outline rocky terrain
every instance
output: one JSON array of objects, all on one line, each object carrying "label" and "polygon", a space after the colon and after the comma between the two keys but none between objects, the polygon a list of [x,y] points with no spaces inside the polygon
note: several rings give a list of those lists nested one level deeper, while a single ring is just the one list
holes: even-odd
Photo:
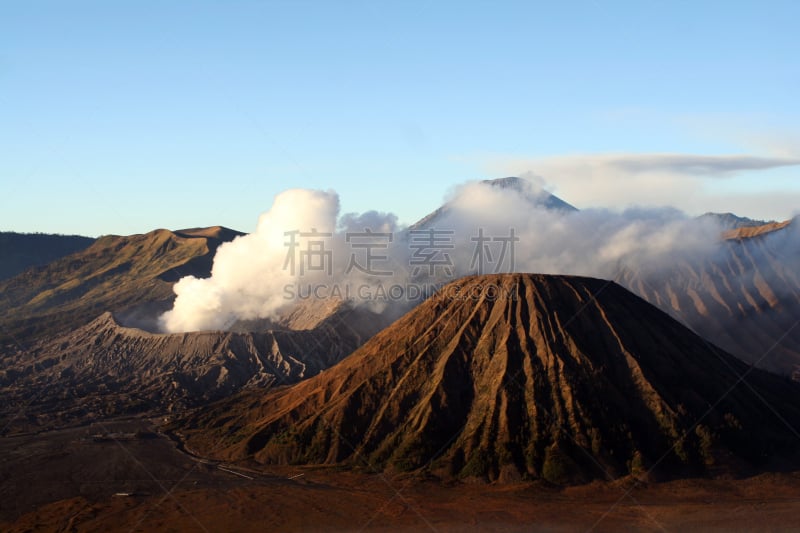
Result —
[{"label": "rocky terrain", "polygon": [[[109,491],[132,486],[125,478],[116,481],[98,468],[80,472],[70,484],[87,486],[85,494],[55,501],[28,512],[10,510],[0,521],[0,529],[10,532],[51,531],[223,531],[260,533],[266,530],[286,531],[467,532],[680,531],[792,531],[800,527],[796,501],[800,486],[797,476],[767,474],[744,480],[686,480],[648,485],[623,482],[560,488],[541,483],[505,485],[467,484],[443,485],[430,480],[399,476],[353,474],[332,469],[286,469],[262,473],[248,469],[242,472],[252,480],[201,464],[193,468],[178,460],[168,463],[156,455],[149,441],[143,441],[130,452],[147,465],[164,485],[126,496],[115,496]],[[131,458],[118,453],[110,459],[106,457],[115,451],[107,446],[91,451],[103,453],[103,465]],[[116,477],[142,475],[135,465],[112,469]],[[108,494],[97,499],[88,489],[96,479]]]},{"label": "rocky terrain", "polygon": [[542,479],[562,485],[630,475],[655,478],[748,473],[753,468],[782,468],[797,450],[798,437],[791,427],[800,427],[800,385],[753,368],[704,341],[675,320],[613,282],[580,277],[510,274],[464,278],[447,286],[334,367],[296,385],[264,393],[242,394],[200,411],[178,423],[193,448],[220,460],[251,460],[266,464],[316,464],[347,465],[372,471],[428,471],[440,477],[511,481]]},{"label": "rocky terrain", "polygon": [[171,412],[229,395],[239,390],[249,388],[265,389],[277,384],[293,383],[316,374],[333,365],[358,347],[383,325],[380,318],[368,312],[340,305],[324,320],[317,321],[313,328],[292,330],[285,327],[259,332],[232,332],[214,331],[179,334],[157,334],[120,325],[111,313],[105,313],[83,327],[15,351],[10,346],[0,361],[0,397],[3,403],[0,425],[6,433],[43,428],[72,421],[89,420],[125,413],[156,413]]}]

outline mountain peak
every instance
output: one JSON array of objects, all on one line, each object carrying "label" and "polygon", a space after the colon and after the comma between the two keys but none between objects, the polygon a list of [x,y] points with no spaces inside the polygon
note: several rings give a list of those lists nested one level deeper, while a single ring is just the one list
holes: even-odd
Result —
[{"label": "mountain peak", "polygon": [[[574,212],[578,209],[554,195],[523,178],[510,176],[502,178],[479,181],[483,185],[488,185],[495,188],[515,191],[530,204],[532,208],[537,207],[555,211],[568,212]],[[412,225],[410,229],[415,230],[429,227],[442,219],[452,209],[452,202],[447,202]]]},{"label": "mountain peak", "polygon": [[578,209],[549,192],[538,186],[529,180],[523,178],[510,176],[512,177],[499,178],[490,180],[484,180],[480,182],[496,188],[514,190],[520,193],[533,203],[544,207],[551,210],[571,212],[578,211]]},{"label": "mountain peak", "polygon": [[482,180],[482,183],[488,184],[494,187],[514,189],[520,191],[524,191],[531,183],[519,177],[510,176],[508,177],[485,180]]},{"label": "mountain peak", "polygon": [[190,432],[191,443],[224,460],[252,458],[265,463],[348,464],[362,458],[378,469],[413,470],[426,467],[441,475],[506,480],[539,477],[559,484],[641,473],[657,463],[664,472],[694,474],[714,468],[736,468],[737,461],[760,461],[768,451],[796,449],[796,439],[778,418],[765,415],[751,389],[734,387],[740,374],[749,372],[748,383],[789,421],[800,422],[798,386],[757,370],[714,348],[662,312],[614,283],[592,278],[524,274],[465,277],[450,284],[375,337],[335,367],[310,380],[267,394],[253,404],[253,397],[228,401],[188,422],[188,426],[215,429]]},{"label": "mountain peak", "polygon": [[223,226],[218,226],[184,229],[175,231],[174,233],[180,236],[187,237],[201,237],[217,239],[224,241],[231,241],[236,237],[241,236],[246,234]]}]

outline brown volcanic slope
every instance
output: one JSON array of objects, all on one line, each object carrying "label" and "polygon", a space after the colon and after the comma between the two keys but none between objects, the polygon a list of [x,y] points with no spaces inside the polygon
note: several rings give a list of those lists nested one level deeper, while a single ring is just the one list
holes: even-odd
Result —
[{"label": "brown volcanic slope", "polygon": [[30,269],[11,279],[0,281],[0,342],[8,342],[12,339],[24,339],[82,326],[105,311],[121,312],[147,304],[153,307],[145,314],[152,315],[167,308],[174,297],[172,286],[180,277],[191,274],[202,277],[209,276],[214,253],[219,245],[242,234],[222,227],[183,230],[175,232],[161,229],[144,234],[128,236],[103,236],[86,249],[59,259],[45,266]]},{"label": "brown volcanic slope", "polygon": [[700,259],[681,260],[656,272],[625,270],[615,277],[624,286],[686,324],[703,337],[747,362],[784,375],[791,375],[800,365],[800,271],[800,221],[796,218],[791,221],[739,228],[729,231],[714,253]]},{"label": "brown volcanic slope", "polygon": [[[11,417],[14,423],[10,431],[64,424],[68,421],[125,413],[175,411],[187,406],[220,398],[242,389],[255,387],[262,389],[277,384],[293,383],[318,373],[336,363],[360,346],[374,331],[370,331],[371,313],[356,309],[343,318],[344,309],[320,322],[312,329],[300,331],[280,330],[255,333],[214,331],[173,334],[154,334],[142,330],[120,326],[110,313],[105,313],[87,325],[52,339],[33,344],[29,349],[8,353],[0,359],[0,427],[6,427]],[[26,416],[16,417],[21,408]],[[350,327],[362,321],[362,327]]]},{"label": "brown volcanic slope", "polygon": [[[684,326],[613,282],[581,277],[510,274],[466,278],[450,284],[335,366],[316,377],[264,395],[251,394],[230,398],[185,419],[181,426],[190,446],[221,460],[255,460],[262,463],[341,464],[383,469],[411,470],[428,467],[438,475],[508,480],[531,477],[564,484],[644,472],[656,464],[663,475],[739,472],[770,460],[797,448],[798,438],[773,412],[778,411],[787,423],[800,428],[800,385],[750,367],[735,358],[709,346]],[[500,287],[500,297],[492,298],[488,286]],[[736,384],[741,374],[747,374],[747,384]]]}]

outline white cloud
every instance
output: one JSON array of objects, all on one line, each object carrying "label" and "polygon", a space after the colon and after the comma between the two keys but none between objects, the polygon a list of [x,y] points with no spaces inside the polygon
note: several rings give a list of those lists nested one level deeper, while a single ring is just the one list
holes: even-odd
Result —
[{"label": "white cloud", "polygon": [[702,155],[661,153],[641,154],[629,153],[572,155],[532,158],[493,156],[486,159],[485,165],[492,174],[534,175],[543,177],[552,192],[579,208],[598,207],[622,209],[633,206],[672,206],[695,215],[708,211],[733,211],[740,215],[758,218],[790,218],[800,207],[800,186],[760,187],[760,193],[752,193],[777,169],[800,166],[800,157],[764,157],[749,155]]}]

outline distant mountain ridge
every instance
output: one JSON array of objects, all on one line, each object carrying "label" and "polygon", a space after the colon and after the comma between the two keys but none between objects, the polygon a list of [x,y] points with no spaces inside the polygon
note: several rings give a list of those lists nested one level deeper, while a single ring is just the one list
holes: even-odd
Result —
[{"label": "distant mountain ridge", "polygon": [[77,235],[69,235],[34,233],[0,232],[0,280],[7,279],[19,274],[28,268],[43,266],[59,258],[84,249],[91,245],[96,239]]},{"label": "distant mountain ridge", "polygon": [[774,221],[757,220],[738,216],[731,212],[721,213],[708,212],[697,218],[714,219],[725,228],[732,229],[755,226],[761,226]]}]

